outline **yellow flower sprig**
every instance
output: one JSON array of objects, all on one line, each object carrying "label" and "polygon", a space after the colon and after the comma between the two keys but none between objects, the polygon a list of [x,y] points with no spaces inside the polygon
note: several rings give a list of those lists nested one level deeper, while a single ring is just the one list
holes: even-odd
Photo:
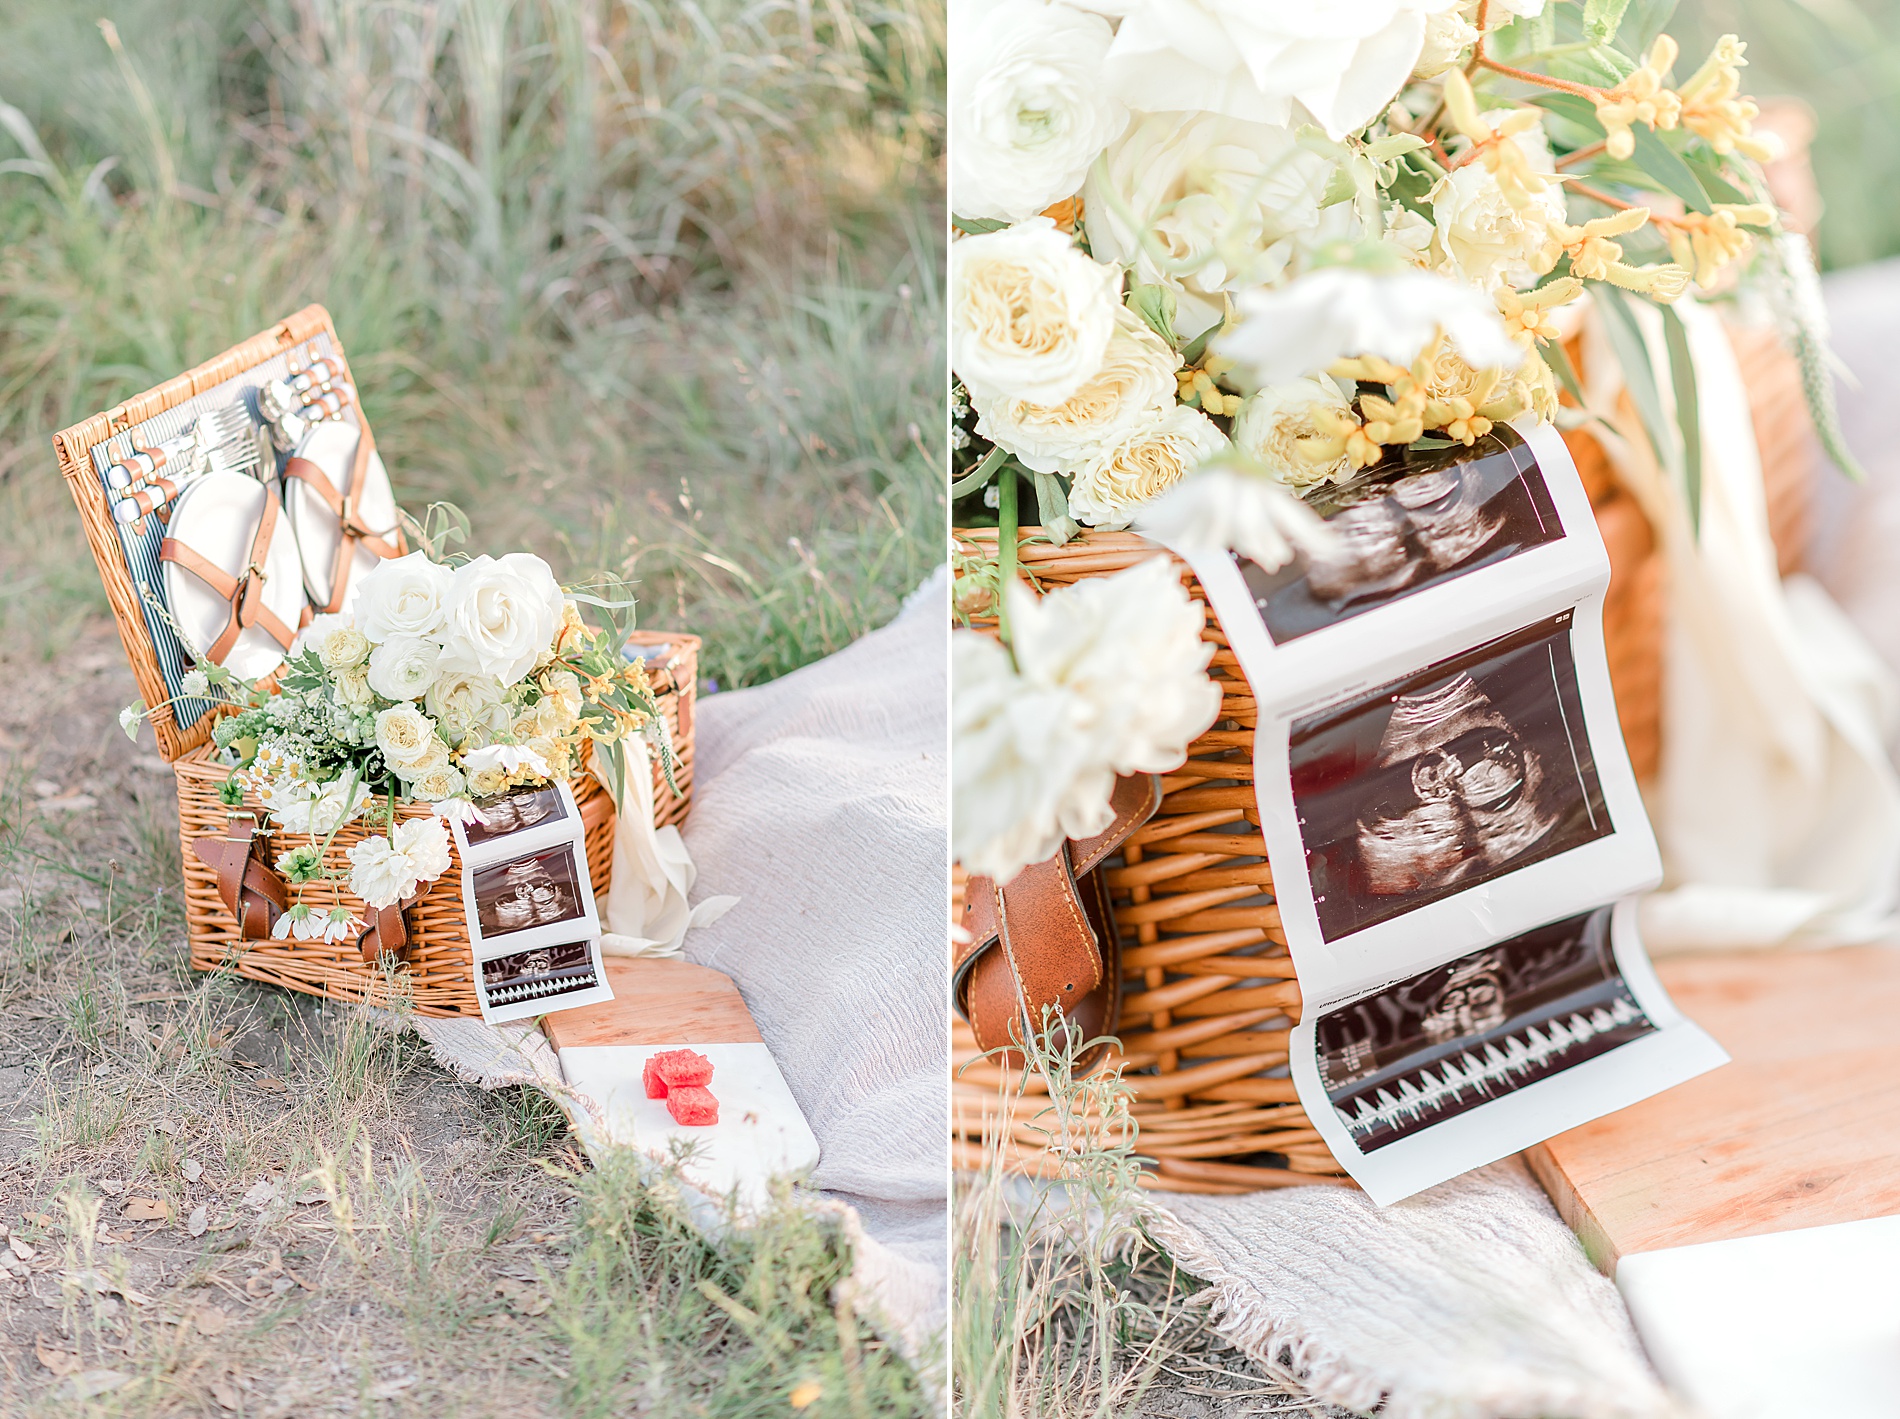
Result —
[{"label": "yellow flower sprig", "polygon": [[1752,122],[1761,112],[1754,100],[1740,94],[1740,68],[1746,66],[1745,45],[1736,35],[1722,35],[1708,58],[1680,90],[1680,123],[1705,141],[1721,156],[1736,152],[1762,163],[1777,157],[1777,146],[1752,135]]},{"label": "yellow flower sprig", "polygon": [[1690,212],[1667,220],[1667,234],[1672,258],[1683,267],[1693,269],[1696,281],[1704,287],[1712,286],[1726,265],[1746,253],[1752,245],[1752,237],[1743,227],[1770,228],[1775,220],[1775,212],[1765,204],[1715,204],[1710,214]]},{"label": "yellow flower sprig", "polygon": [[1529,351],[1556,338],[1559,333],[1550,312],[1575,299],[1583,290],[1582,280],[1568,275],[1529,292],[1518,292],[1505,285],[1496,294],[1496,304],[1508,332],[1517,343]]},{"label": "yellow flower sprig", "polygon": [[1552,269],[1560,257],[1569,255],[1572,275],[1585,280],[1601,280],[1669,304],[1684,294],[1691,280],[1687,268],[1671,263],[1635,267],[1623,261],[1624,250],[1617,238],[1638,230],[1653,218],[1648,208],[1627,205],[1586,188],[1579,188],[1579,193],[1620,209],[1608,216],[1592,219],[1580,225],[1552,223],[1538,261],[1544,271]]},{"label": "yellow flower sprig", "polygon": [[1536,171],[1530,164],[1529,154],[1515,140],[1517,135],[1531,130],[1541,122],[1541,114],[1533,107],[1518,108],[1494,125],[1483,115],[1469,80],[1461,70],[1453,69],[1446,74],[1444,82],[1445,108],[1455,127],[1472,144],[1465,162],[1479,162],[1490,171],[1504,197],[1514,209],[1523,210],[1535,195],[1557,181],[1554,176]]},{"label": "yellow flower sprig", "polygon": [[1616,86],[1599,94],[1595,101],[1596,116],[1606,131],[1606,154],[1616,160],[1630,159],[1634,151],[1633,124],[1640,122],[1655,130],[1671,130],[1679,125],[1683,106],[1681,96],[1667,87],[1666,78],[1680,51],[1676,41],[1666,34],[1657,36],[1643,64]]}]

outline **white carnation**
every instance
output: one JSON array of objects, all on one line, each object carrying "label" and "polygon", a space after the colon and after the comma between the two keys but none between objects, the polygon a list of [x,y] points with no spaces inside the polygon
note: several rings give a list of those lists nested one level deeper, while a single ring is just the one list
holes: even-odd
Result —
[{"label": "white carnation", "polygon": [[347,776],[321,785],[297,779],[280,780],[262,793],[262,801],[276,824],[287,832],[313,836],[327,836],[360,815],[368,797],[366,785]]},{"label": "white carnation", "polygon": [[[1529,195],[1523,208],[1512,207],[1490,169],[1475,160],[1454,169],[1436,184],[1429,195],[1440,244],[1452,271],[1490,294],[1505,286],[1516,288],[1529,285],[1549,267],[1540,257],[1549,243],[1551,226],[1566,222],[1565,198],[1555,182]],[[1511,138],[1526,154],[1532,170],[1548,174],[1555,169],[1541,123]],[[1484,115],[1494,124],[1505,115],[1495,112]]]},{"label": "white carnation", "polygon": [[950,250],[951,366],[975,396],[1021,399],[1044,406],[1059,405],[1077,393],[1100,369],[1116,322],[1121,274],[1118,268],[1093,261],[1047,218],[1034,218],[1007,229],[957,240]]},{"label": "white carnation", "polygon": [[373,641],[381,642],[397,635],[432,636],[441,626],[452,574],[449,569],[429,559],[423,552],[417,552],[381,562],[358,581],[353,610],[354,624]]},{"label": "white carnation", "polygon": [[449,834],[443,822],[436,816],[405,819],[396,825],[393,835],[395,847],[407,857],[420,880],[432,881],[449,868],[451,862]]},{"label": "white carnation", "polygon": [[1327,267],[1302,276],[1283,288],[1245,293],[1237,302],[1241,322],[1219,338],[1216,347],[1221,354],[1250,370],[1260,384],[1284,383],[1348,357],[1374,355],[1407,367],[1441,328],[1472,366],[1516,368],[1524,354],[1508,334],[1492,302],[1473,287],[1445,276],[1414,270],[1380,274],[1354,267]]},{"label": "white carnation", "polygon": [[1453,8],[1456,0],[1300,0],[1296,3],[1262,3],[1258,0],[1119,0],[1124,16],[1104,65],[1110,88],[1132,107],[1143,111],[1202,110],[1258,122],[1293,125],[1303,121],[1296,104],[1335,139],[1362,128],[1384,112],[1411,75],[1424,44],[1427,17]]},{"label": "white carnation", "polygon": [[1340,481],[1352,474],[1353,467],[1328,415],[1351,415],[1351,405],[1337,383],[1325,376],[1310,376],[1286,383],[1265,386],[1245,400],[1232,425],[1232,443],[1273,479],[1299,489],[1324,481]]},{"label": "white carnation", "polygon": [[1168,558],[1154,558],[1113,576],[1086,580],[1039,598],[1018,583],[1007,588],[1017,670],[1001,649],[966,631],[953,636],[953,851],[968,869],[1006,882],[1024,866],[1051,856],[1065,836],[1084,837],[1104,830],[1113,818],[1107,802],[1117,774],[1165,772],[1180,766],[1192,741],[1212,723],[1220,707],[1221,693],[1204,672],[1213,650],[1201,637],[1205,613],[1186,594]]},{"label": "white carnation", "polygon": [[[1085,191],[1090,252],[1098,260],[1128,265],[1141,284],[1166,284],[1178,290],[1175,335],[1188,340],[1219,323],[1226,310],[1221,293],[1269,283],[1281,278],[1303,241],[1314,240],[1322,226],[1321,200],[1334,165],[1299,145],[1291,129],[1218,115],[1168,112],[1147,115],[1110,147],[1102,163],[1090,172]],[[1339,219],[1350,219],[1349,205],[1333,208]]]},{"label": "white carnation", "polygon": [[1077,521],[1096,527],[1113,528],[1125,527],[1139,507],[1176,484],[1208,458],[1228,448],[1228,440],[1206,415],[1195,409],[1177,404],[1147,415],[1116,444],[1076,472],[1069,493],[1069,510]]},{"label": "white carnation", "polygon": [[440,670],[491,676],[505,686],[522,679],[549,650],[562,623],[564,597],[547,563],[534,554],[512,553],[495,560],[484,554],[456,569],[447,599],[442,626],[443,653]]},{"label": "white carnation", "polygon": [[[396,635],[376,646],[368,658],[367,684],[385,698],[396,701],[415,700],[422,697],[436,681],[441,649],[435,642],[410,635]],[[331,637],[332,642],[344,633],[339,632]]]},{"label": "white carnation", "polygon": [[1020,222],[1078,191],[1091,163],[1126,124],[1126,108],[1106,92],[1100,66],[1113,34],[1103,18],[1042,0],[961,0],[951,7],[949,40],[958,62],[951,66],[948,93],[951,210],[964,217]]},{"label": "white carnation", "polygon": [[1098,373],[1066,401],[1054,406],[1037,405],[1018,398],[972,396],[979,433],[1019,459],[1028,469],[1049,473],[1070,473],[1118,445],[1142,420],[1175,404],[1180,356],[1136,314],[1124,307],[1117,310],[1115,328]]},{"label": "white carnation", "polygon": [[1137,529],[1181,553],[1233,550],[1271,573],[1290,560],[1296,547],[1312,554],[1329,550],[1336,539],[1320,517],[1279,483],[1227,469],[1216,469],[1189,479],[1141,511]]},{"label": "white carnation", "polygon": [[203,670],[195,668],[182,675],[180,682],[181,694],[188,696],[203,696],[209,692],[209,679]]},{"label": "white carnation", "polygon": [[393,846],[386,837],[373,836],[351,847],[348,854],[352,866],[349,879],[350,890],[370,907],[378,909],[391,906],[415,894],[418,886],[418,875],[408,856]]}]

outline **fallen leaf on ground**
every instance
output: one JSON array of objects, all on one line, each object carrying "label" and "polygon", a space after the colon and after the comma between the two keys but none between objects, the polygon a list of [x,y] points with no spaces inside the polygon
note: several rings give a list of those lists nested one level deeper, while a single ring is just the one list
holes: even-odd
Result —
[{"label": "fallen leaf on ground", "polygon": [[8,1245],[14,1255],[22,1261],[30,1260],[37,1254],[35,1249],[19,1235],[15,1234],[8,1237]]},{"label": "fallen leaf on ground", "polygon": [[792,1408],[802,1410],[816,1402],[823,1394],[822,1386],[816,1382],[808,1381],[793,1388],[788,1398]]},{"label": "fallen leaf on ground", "polygon": [[414,1385],[417,1381],[415,1376],[406,1376],[379,1383],[369,1390],[369,1397],[378,1400],[391,1398],[401,1391]]},{"label": "fallen leaf on ground", "polygon": [[171,1119],[162,1119],[152,1125],[158,1131],[171,1135],[176,1133],[177,1127],[176,1121]]},{"label": "fallen leaf on ground", "polygon": [[276,1186],[269,1179],[265,1178],[260,1180],[247,1191],[242,1200],[243,1205],[259,1210],[266,1208],[277,1196]]},{"label": "fallen leaf on ground", "polygon": [[109,1196],[116,1197],[121,1196],[124,1192],[127,1184],[123,1180],[113,1179],[101,1179],[98,1184],[102,1192]]},{"label": "fallen leaf on ground", "polygon": [[206,1305],[197,1308],[193,1313],[193,1322],[198,1332],[209,1337],[223,1333],[227,1328],[230,1320],[229,1314],[216,1306]]},{"label": "fallen leaf on ground", "polygon": [[57,1376],[65,1376],[76,1372],[80,1362],[76,1353],[47,1345],[43,1337],[35,1336],[35,1354],[42,1366]]},{"label": "fallen leaf on ground", "polygon": [[85,1399],[119,1388],[133,1377],[126,1373],[109,1369],[93,1369],[76,1374],[67,1382],[76,1398]]},{"label": "fallen leaf on ground", "polygon": [[263,1092],[276,1094],[287,1093],[290,1085],[272,1075],[260,1075],[252,1081],[254,1087]]},{"label": "fallen leaf on ground", "polygon": [[171,1209],[167,1203],[158,1199],[142,1197],[131,1197],[126,1200],[122,1209],[122,1215],[126,1220],[141,1221],[164,1220],[170,1215]]},{"label": "fallen leaf on ground", "polygon": [[209,1388],[214,1399],[224,1409],[234,1411],[238,1409],[240,1401],[236,1388],[227,1381],[218,1380],[212,1382]]},{"label": "fallen leaf on ground", "polygon": [[202,1176],[204,1171],[202,1163],[195,1159],[187,1159],[183,1164],[181,1170],[183,1176],[187,1182],[197,1182]]},{"label": "fallen leaf on ground", "polygon": [[189,1235],[194,1238],[202,1236],[208,1228],[208,1209],[206,1204],[199,1203],[187,1217],[186,1226]]}]

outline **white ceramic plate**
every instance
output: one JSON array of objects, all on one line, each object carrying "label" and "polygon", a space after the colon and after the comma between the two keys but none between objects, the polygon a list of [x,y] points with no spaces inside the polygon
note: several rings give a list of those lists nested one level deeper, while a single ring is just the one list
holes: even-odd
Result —
[{"label": "white ceramic plate", "polygon": [[[300,552],[304,584],[313,606],[320,610],[329,604],[340,532],[338,518],[321,496],[300,479],[284,479],[286,512]],[[308,460],[322,470],[340,494],[350,495],[350,479],[359,433],[356,427],[339,421],[323,421],[312,427],[297,447],[295,456]],[[388,476],[379,453],[372,451],[357,504],[361,524],[393,541],[399,516]],[[360,544],[355,550],[341,614],[348,615],[362,577],[381,560]]]},{"label": "white ceramic plate", "polygon": [[[267,498],[275,496],[265,485],[244,474],[224,472],[206,474],[180,494],[165,535],[186,545],[236,578],[246,569],[250,550]],[[174,562],[163,563],[163,588],[171,618],[191,655],[202,662],[230,620],[230,602],[196,576]],[[280,515],[265,558],[264,605],[294,634],[306,602],[296,541]],[[273,672],[287,652],[266,630],[255,624],[241,631],[222,663],[238,677],[253,681]]]}]

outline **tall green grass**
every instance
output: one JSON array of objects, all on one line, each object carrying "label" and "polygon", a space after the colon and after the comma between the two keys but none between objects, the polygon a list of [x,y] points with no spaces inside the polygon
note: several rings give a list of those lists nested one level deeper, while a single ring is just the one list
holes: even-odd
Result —
[{"label": "tall green grass", "polygon": [[703,0],[699,4],[601,0],[212,0],[185,9],[155,0],[75,7],[60,0],[9,0],[0,62],[0,422],[1,616],[54,651],[77,617],[102,608],[44,441],[54,428],[172,375],[313,299],[332,310],[403,500],[448,497],[468,508],[480,547],[541,550],[565,578],[605,571],[638,576],[648,621],[707,632],[709,674],[728,685],[771,677],[837,647],[881,619],[941,554],[941,0]]}]

